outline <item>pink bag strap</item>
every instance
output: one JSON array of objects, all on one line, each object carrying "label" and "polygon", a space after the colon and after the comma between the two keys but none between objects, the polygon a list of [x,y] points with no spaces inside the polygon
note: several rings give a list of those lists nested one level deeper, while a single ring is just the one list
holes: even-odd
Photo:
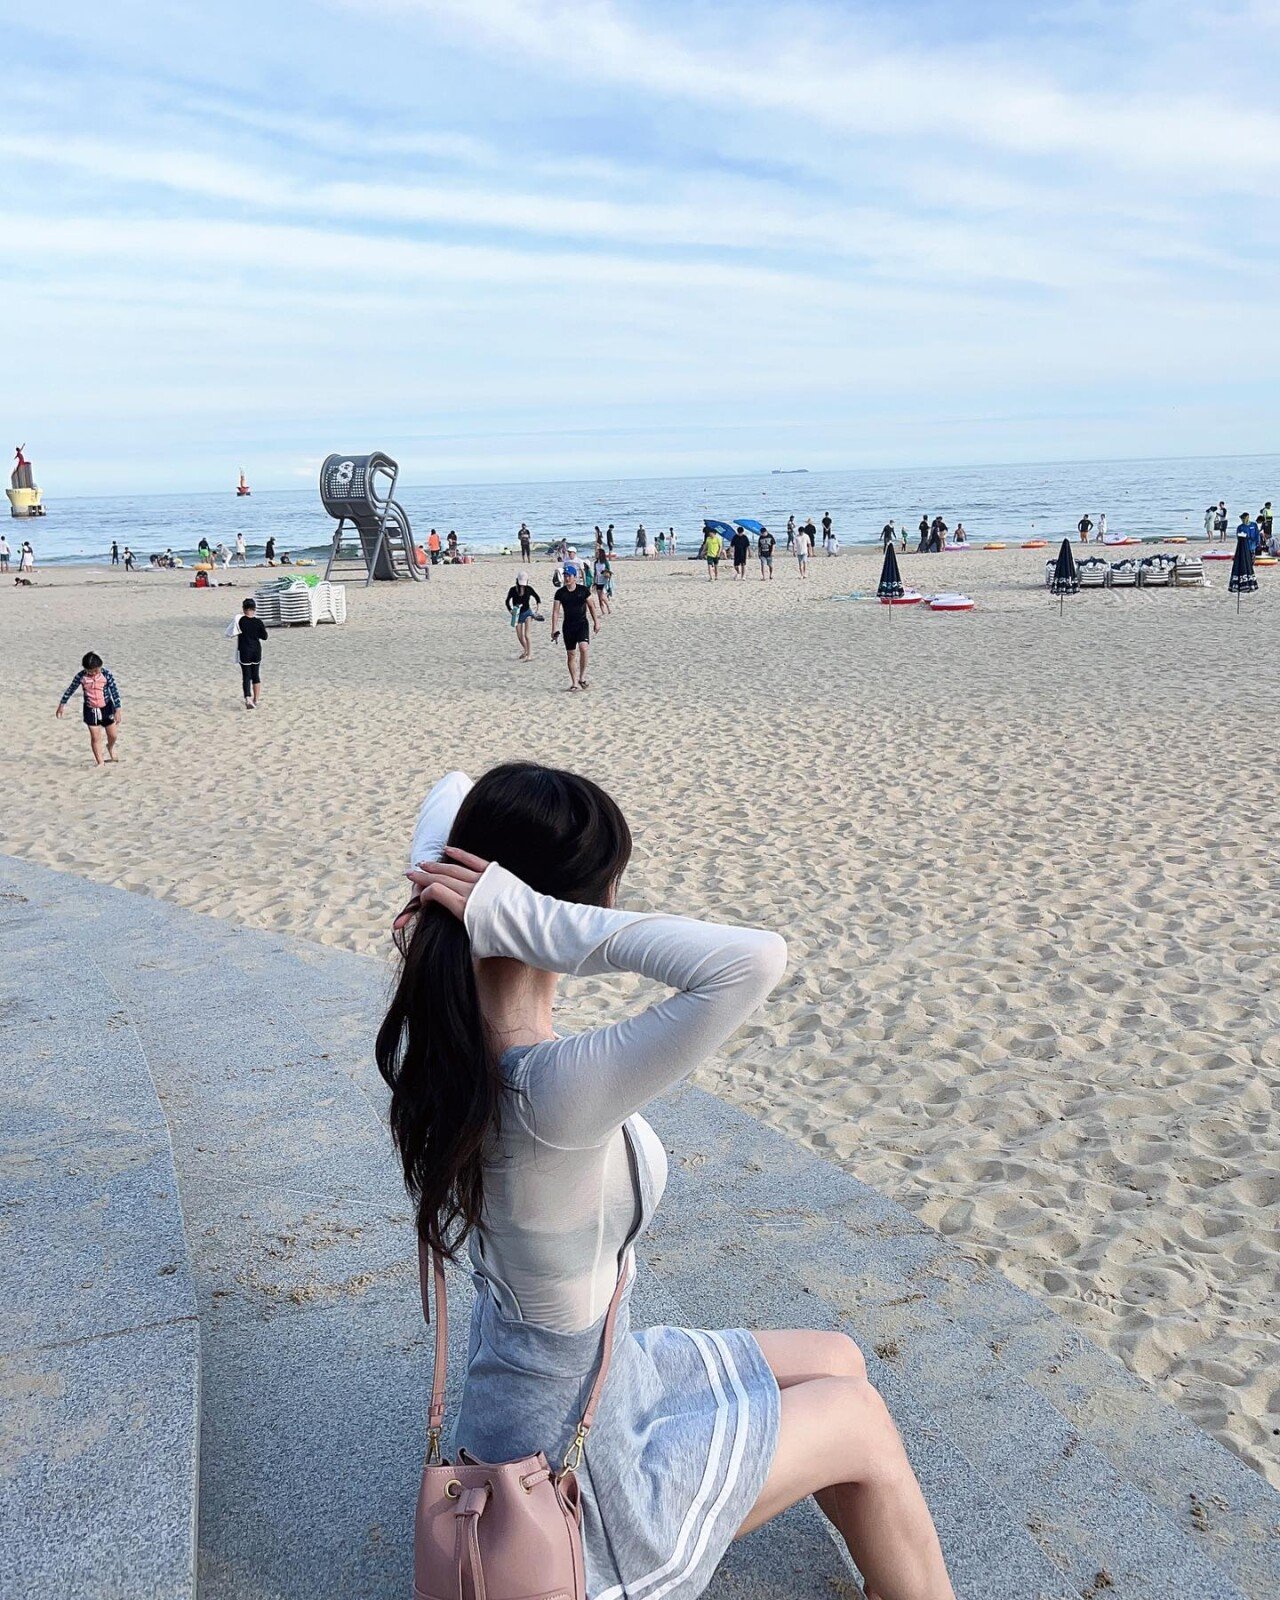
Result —
[{"label": "pink bag strap", "polygon": [[[434,1341],[432,1388],[428,1420],[428,1463],[440,1461],[440,1439],[444,1420],[448,1349],[448,1310],[443,1258],[420,1238],[418,1252],[420,1289],[424,1322],[432,1323],[430,1283],[434,1283],[436,1311]],[[575,1470],[580,1463],[587,1436],[593,1424],[612,1357],[617,1314],[628,1282],[629,1251],[624,1254],[615,1288],[605,1317],[602,1335],[600,1363],[572,1442],[564,1458],[563,1471]]]}]

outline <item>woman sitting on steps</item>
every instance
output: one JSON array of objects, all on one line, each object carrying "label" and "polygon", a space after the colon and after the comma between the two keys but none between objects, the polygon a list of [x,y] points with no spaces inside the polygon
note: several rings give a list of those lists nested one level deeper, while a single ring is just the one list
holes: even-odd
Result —
[{"label": "woman sitting on steps", "polygon": [[[665,1149],[639,1111],[710,1057],[763,1001],[785,969],[785,943],[768,932],[614,909],[632,838],[616,802],[589,780],[523,762],[492,769],[472,788],[459,773],[441,782],[424,805],[414,843],[413,899],[395,923],[405,960],[377,1045],[378,1066],[392,1089],[391,1122],[424,1242],[452,1254],[466,1241],[478,1288],[456,1445],[486,1462],[542,1451],[555,1463],[567,1449],[600,1358],[603,1319],[621,1275],[625,1285],[599,1409],[580,1468],[587,1591],[593,1600],[691,1600],[707,1587],[729,1543],[811,1494],[842,1535],[873,1600],[955,1600],[937,1537],[900,1439],[854,1342],[839,1333],[629,1327],[633,1249],[653,1216],[666,1180]],[[557,1037],[552,1021],[558,974],[595,975],[634,971],[675,991],[640,1013],[581,1034]]]}]

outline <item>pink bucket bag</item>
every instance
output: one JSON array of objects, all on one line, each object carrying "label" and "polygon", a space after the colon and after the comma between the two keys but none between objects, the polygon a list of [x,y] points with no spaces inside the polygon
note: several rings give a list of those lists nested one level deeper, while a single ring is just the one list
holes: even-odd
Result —
[{"label": "pink bucket bag", "polygon": [[561,1469],[554,1473],[542,1451],[512,1462],[483,1463],[462,1450],[452,1464],[441,1459],[440,1438],[443,1429],[448,1340],[448,1318],[443,1263],[439,1254],[420,1242],[419,1261],[423,1315],[431,1323],[428,1278],[434,1278],[436,1309],[432,1392],[428,1423],[428,1449],[417,1506],[415,1530],[415,1600],[587,1600],[581,1528],[581,1498],[576,1476],[610,1363],[616,1318],[626,1279],[625,1262],[604,1322],[600,1367]]}]

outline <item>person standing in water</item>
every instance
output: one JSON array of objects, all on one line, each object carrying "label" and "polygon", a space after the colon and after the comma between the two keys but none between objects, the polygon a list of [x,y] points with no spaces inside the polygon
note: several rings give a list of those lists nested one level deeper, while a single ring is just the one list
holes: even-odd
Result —
[{"label": "person standing in water", "polygon": [[123,563],[125,572],[128,573],[133,571],[135,567],[135,559],[132,551],[130,547],[126,545],[123,555],[124,557]]},{"label": "person standing in water", "polygon": [[821,522],[822,530],[822,541],[825,550],[829,545],[832,537],[832,519],[830,513],[825,512]]},{"label": "person standing in water", "polygon": [[9,569],[11,550],[6,536],[0,533],[0,572],[7,572]]},{"label": "person standing in water", "polygon": [[599,632],[600,614],[596,601],[587,588],[580,583],[577,566],[570,564],[566,569],[562,586],[555,592],[552,617],[552,643],[563,637],[570,680],[570,692],[589,689],[590,685],[587,676],[590,635]]},{"label": "person standing in water", "polygon": [[[116,747],[121,716],[121,696],[113,675],[104,665],[101,657],[91,650],[83,656],[82,665],[63,694],[54,714],[60,720],[64,715],[66,705],[78,687],[82,691],[84,724],[88,727],[93,757],[96,765],[117,761]],[[102,745],[105,733],[105,758]]]},{"label": "person standing in water", "polygon": [[1093,527],[1093,522],[1086,512],[1080,519],[1077,525],[1080,542],[1089,542],[1089,535]]},{"label": "person standing in water", "polygon": [[117,541],[113,540],[111,547],[111,565],[114,566],[120,564],[120,555]]},{"label": "person standing in water", "polygon": [[541,598],[529,583],[528,574],[522,570],[516,574],[515,582],[507,593],[505,604],[521,650],[518,660],[527,661],[532,659],[530,625],[536,609],[541,605]]}]

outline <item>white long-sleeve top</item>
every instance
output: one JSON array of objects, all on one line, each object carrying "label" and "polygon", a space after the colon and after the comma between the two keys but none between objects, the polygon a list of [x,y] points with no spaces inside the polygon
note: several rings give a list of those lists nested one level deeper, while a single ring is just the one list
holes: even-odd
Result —
[{"label": "white long-sleeve top", "polygon": [[567,903],[536,893],[496,863],[488,868],[468,899],[465,922],[475,958],[510,957],[542,970],[579,976],[635,971],[676,991],[639,1013],[605,1027],[540,1043],[503,1061],[512,1089],[504,1104],[501,1129],[486,1157],[484,1218],[472,1241],[473,1260],[491,1284],[504,1314],[567,1333],[588,1327],[602,1315],[613,1293],[622,1252],[638,1221],[639,1173],[633,1172],[623,1123],[628,1121],[636,1160],[647,1167],[654,1194],[660,1194],[666,1178],[665,1151],[638,1111],[718,1049],[777,983],[786,965],[786,943],[771,932]]}]

